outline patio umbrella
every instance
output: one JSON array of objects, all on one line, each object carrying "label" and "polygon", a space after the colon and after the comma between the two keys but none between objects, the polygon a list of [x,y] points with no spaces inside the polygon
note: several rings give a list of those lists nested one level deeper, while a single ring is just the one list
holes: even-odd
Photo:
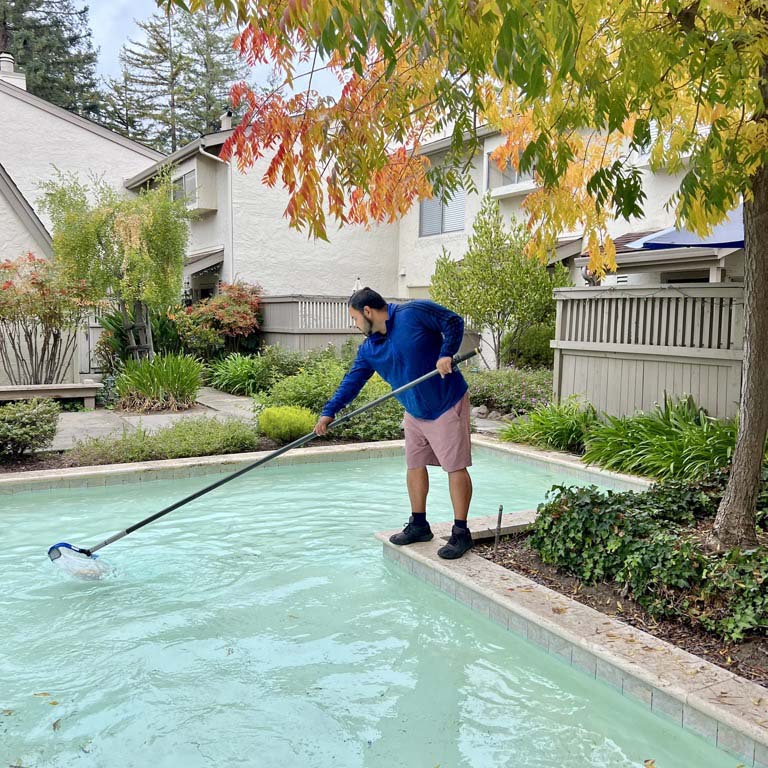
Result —
[{"label": "patio umbrella", "polygon": [[[674,247],[705,247],[744,248],[743,206],[739,205],[735,210],[730,213],[726,221],[716,226],[708,236],[702,237],[686,229],[671,228],[642,239],[642,249],[666,249]],[[635,243],[630,243],[629,247],[637,247]]]}]

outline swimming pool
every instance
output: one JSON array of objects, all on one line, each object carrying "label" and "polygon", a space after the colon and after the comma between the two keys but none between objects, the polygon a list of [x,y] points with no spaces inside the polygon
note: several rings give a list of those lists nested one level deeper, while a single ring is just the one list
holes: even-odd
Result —
[{"label": "swimming pool", "polygon": [[[103,551],[115,569],[115,577],[98,583],[71,581],[51,567],[44,550],[60,538],[88,546],[212,481],[211,477],[13,495],[0,500],[5,541],[0,553],[4,639],[0,651],[0,711],[0,763],[34,766],[226,766],[425,768],[640,766],[649,758],[660,768],[736,766],[737,761],[487,620],[383,560],[373,531],[398,527],[408,516],[402,457],[260,468]],[[502,502],[506,511],[535,507],[553,482],[569,480],[559,469],[538,468],[486,451],[476,451],[474,515],[493,514]],[[430,519],[447,521],[451,516],[445,481],[439,469],[433,473]]]}]

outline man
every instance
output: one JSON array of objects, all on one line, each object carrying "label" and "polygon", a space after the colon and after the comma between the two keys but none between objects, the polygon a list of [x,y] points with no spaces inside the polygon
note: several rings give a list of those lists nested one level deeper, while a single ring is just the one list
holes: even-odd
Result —
[{"label": "man", "polygon": [[438,555],[445,559],[459,558],[472,547],[471,534],[466,525],[472,491],[472,483],[467,469],[471,464],[471,453],[468,387],[460,373],[452,369],[452,357],[458,352],[465,324],[460,316],[431,301],[415,300],[402,305],[389,304],[375,291],[366,287],[354,293],[348,301],[350,316],[366,338],[359,348],[355,362],[335,393],[325,406],[314,430],[319,435],[324,435],[336,414],[352,402],[375,371],[394,389],[415,379],[436,368],[440,374],[396,396],[406,410],[404,422],[406,448],[407,484],[412,514],[403,531],[392,536],[389,540],[397,546],[431,540],[433,535],[426,517],[426,504],[429,487],[428,465],[440,465],[448,474],[449,488],[454,514],[452,534],[447,544],[438,550]]}]

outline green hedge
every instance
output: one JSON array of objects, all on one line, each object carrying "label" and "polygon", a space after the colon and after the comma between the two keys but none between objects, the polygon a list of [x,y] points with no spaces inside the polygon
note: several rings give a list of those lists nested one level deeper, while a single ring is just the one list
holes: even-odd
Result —
[{"label": "green hedge", "polygon": [[46,449],[51,445],[56,433],[60,406],[52,399],[33,399],[28,401],[20,401],[0,406],[0,460],[18,457],[28,451],[38,451]]},{"label": "green hedge", "polygon": [[554,350],[550,345],[550,341],[554,339],[555,328],[553,324],[542,324],[533,326],[521,334],[515,345],[508,333],[502,338],[501,349],[501,360],[503,365],[514,365],[518,367],[529,367],[533,368],[544,367],[552,368],[554,361]]}]

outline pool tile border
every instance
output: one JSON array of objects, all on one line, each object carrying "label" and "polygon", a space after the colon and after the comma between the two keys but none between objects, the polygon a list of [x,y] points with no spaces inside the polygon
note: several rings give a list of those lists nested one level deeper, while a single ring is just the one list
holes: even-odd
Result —
[{"label": "pool tile border", "polygon": [[[400,548],[388,543],[390,531],[375,534],[382,543],[384,556],[418,578],[437,587],[495,623],[536,644],[561,661],[606,684],[682,728],[694,732],[712,744],[738,758],[748,768],[768,768],[768,693],[764,688],[651,635],[601,613],[470,552],[458,561],[443,561],[435,553],[450,533],[450,524],[434,524],[435,540]],[[505,514],[502,522],[506,529],[528,527],[536,514],[532,512]],[[472,531],[491,530],[496,524],[495,517],[473,519]]]}]

